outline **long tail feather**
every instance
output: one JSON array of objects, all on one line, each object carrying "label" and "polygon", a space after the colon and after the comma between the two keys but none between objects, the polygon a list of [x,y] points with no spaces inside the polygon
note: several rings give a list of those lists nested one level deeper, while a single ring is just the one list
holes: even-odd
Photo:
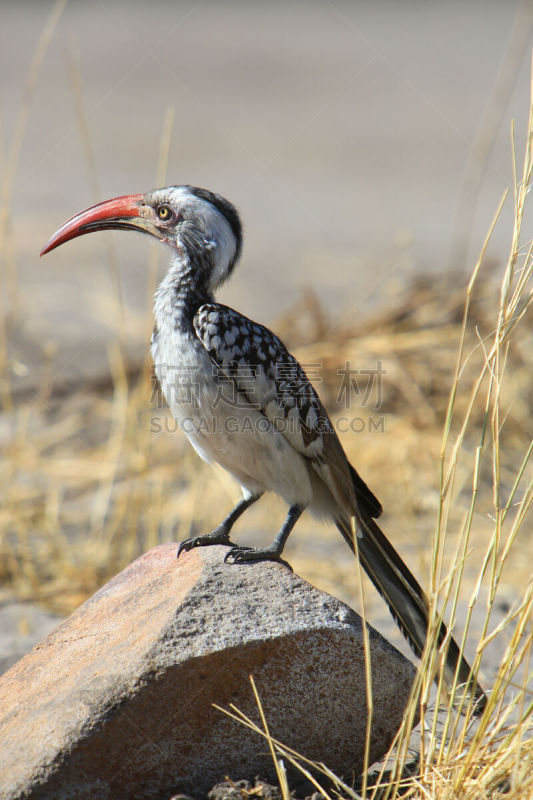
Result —
[{"label": "long tail feather", "polygon": [[[367,518],[360,525],[362,529],[357,539],[357,548],[362,565],[388,606],[396,622],[416,655],[421,656],[426,642],[429,617],[429,602],[419,583],[373,519]],[[488,700],[485,693],[472,675],[472,671],[454,639],[450,637],[444,667],[444,679],[450,688],[453,684],[457,673],[457,683],[466,685],[474,700],[474,713],[481,714]],[[351,549],[355,552],[352,530],[350,525],[341,519],[337,519],[336,524]],[[447,630],[443,622],[438,633],[437,640],[439,647],[447,635]]]}]

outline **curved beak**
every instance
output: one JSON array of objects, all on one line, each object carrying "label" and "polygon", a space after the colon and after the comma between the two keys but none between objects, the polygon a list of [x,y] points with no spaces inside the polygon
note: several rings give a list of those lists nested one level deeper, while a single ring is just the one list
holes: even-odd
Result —
[{"label": "curved beak", "polygon": [[57,230],[39,254],[42,256],[67,241],[90,232],[108,229],[132,229],[150,234],[163,239],[163,235],[154,223],[151,217],[151,208],[143,203],[144,194],[137,194],[118,197],[98,204],[87,209],[72,217]]}]

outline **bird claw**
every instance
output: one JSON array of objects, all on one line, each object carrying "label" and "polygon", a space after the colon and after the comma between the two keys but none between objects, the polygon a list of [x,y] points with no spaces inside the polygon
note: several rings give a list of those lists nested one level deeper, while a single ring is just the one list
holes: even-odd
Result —
[{"label": "bird claw", "polygon": [[229,532],[223,529],[218,528],[210,533],[187,539],[180,543],[177,553],[178,560],[182,552],[187,552],[194,548],[201,546],[205,546],[217,544],[231,544],[229,537]]},{"label": "bird claw", "polygon": [[246,560],[250,560],[252,559],[247,559],[243,556],[244,552],[253,550],[254,548],[243,546],[233,546],[226,554],[224,558],[224,563],[228,563],[228,560],[231,559],[231,563],[241,563]]},{"label": "bird claw", "polygon": [[243,546],[233,546],[226,554],[224,558],[224,563],[230,563],[234,564],[266,560],[275,561],[284,565],[292,572],[293,570],[289,563],[282,559],[280,554],[273,550],[256,548]]},{"label": "bird claw", "polygon": [[180,543],[177,552],[177,560],[183,552],[187,552],[197,546],[198,546],[198,537],[194,537],[196,538],[191,538],[187,539]]}]

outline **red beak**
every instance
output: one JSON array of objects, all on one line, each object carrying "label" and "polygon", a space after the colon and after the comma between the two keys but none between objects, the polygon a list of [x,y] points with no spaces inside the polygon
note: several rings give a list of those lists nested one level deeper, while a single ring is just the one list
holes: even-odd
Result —
[{"label": "red beak", "polygon": [[69,240],[93,231],[109,229],[132,229],[150,233],[161,239],[161,235],[151,220],[149,215],[148,206],[143,205],[144,194],[138,194],[118,197],[95,205],[75,215],[56,231],[41,252],[41,256]]}]

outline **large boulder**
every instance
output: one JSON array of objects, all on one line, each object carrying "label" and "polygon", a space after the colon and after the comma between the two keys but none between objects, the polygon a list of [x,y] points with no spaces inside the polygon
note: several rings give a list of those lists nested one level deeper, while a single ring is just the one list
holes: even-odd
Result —
[{"label": "large boulder", "polygon": [[[362,769],[366,721],[365,668],[361,620],[350,608],[291,573],[284,565],[268,562],[234,565],[224,564],[225,546],[198,548],[176,560],[176,544],[164,544],[143,555],[115,577],[0,678],[0,798],[130,800],[134,798],[168,798],[178,791],[200,796],[227,774],[234,779],[262,776],[276,780],[266,741],[213,707],[233,704],[259,722],[259,715],[248,678],[254,676],[271,733],[283,743],[347,776]],[[415,672],[414,667],[376,632],[370,628],[373,698],[371,760],[382,757],[400,724]]]}]

